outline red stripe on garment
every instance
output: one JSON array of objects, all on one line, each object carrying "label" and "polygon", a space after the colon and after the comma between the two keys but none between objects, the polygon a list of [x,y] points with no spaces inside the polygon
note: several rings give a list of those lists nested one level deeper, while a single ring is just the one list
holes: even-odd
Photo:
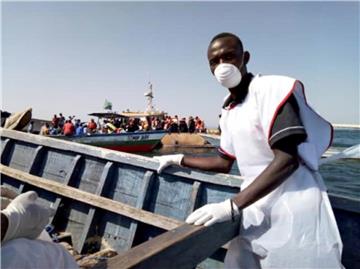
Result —
[{"label": "red stripe on garment", "polygon": [[327,121],[323,118],[315,111],[308,105],[305,93],[304,86],[302,82],[298,80],[296,80],[293,85],[290,91],[286,96],[280,103],[276,109],[271,121],[270,127],[268,131],[268,143],[270,143],[269,138],[270,140],[271,131],[277,115],[279,110],[284,104],[294,91],[296,87],[295,87],[297,82],[299,82],[301,86],[301,90],[302,90],[305,102],[306,105],[317,115],[321,118],[325,120],[330,126],[331,130],[331,134],[329,143],[327,149],[331,146],[333,139],[333,134],[334,132],[333,127],[330,122]]},{"label": "red stripe on garment", "polygon": [[277,107],[271,121],[268,131],[268,142],[270,145],[270,137],[271,133],[276,117],[278,113],[278,112],[288,99],[291,95],[295,89],[295,87],[297,80],[296,80],[293,85],[290,91],[286,96],[280,103]]},{"label": "red stripe on garment", "polygon": [[223,148],[219,147],[219,149],[218,149],[221,153],[234,160],[236,160],[236,157],[233,155],[225,151]]},{"label": "red stripe on garment", "polygon": [[232,110],[234,108],[239,104],[237,103],[232,103],[231,105],[230,103],[228,110]]}]

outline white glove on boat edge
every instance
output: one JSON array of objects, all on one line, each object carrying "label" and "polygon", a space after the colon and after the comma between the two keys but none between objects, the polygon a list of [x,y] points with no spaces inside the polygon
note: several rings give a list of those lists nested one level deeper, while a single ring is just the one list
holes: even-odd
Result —
[{"label": "white glove on boat edge", "polygon": [[5,209],[1,211],[8,219],[8,228],[4,237],[2,243],[4,243],[9,240],[21,237],[25,237],[30,239],[34,239],[38,237],[44,228],[49,222],[49,217],[54,214],[54,210],[46,207],[35,202],[38,197],[37,193],[33,191],[29,191],[24,193],[17,196]]},{"label": "white glove on boat edge", "polygon": [[227,221],[232,219],[231,208],[231,202],[233,205],[233,212],[235,216],[240,214],[238,207],[229,199],[219,203],[214,203],[208,204],[196,210],[187,217],[186,223],[190,224],[199,225],[209,226],[214,224],[214,223]]},{"label": "white glove on boat edge", "polygon": [[159,161],[160,162],[159,167],[157,170],[158,173],[160,173],[167,167],[171,165],[174,165],[181,166],[181,162],[184,157],[184,154],[173,154],[173,155],[155,156],[154,159]]}]

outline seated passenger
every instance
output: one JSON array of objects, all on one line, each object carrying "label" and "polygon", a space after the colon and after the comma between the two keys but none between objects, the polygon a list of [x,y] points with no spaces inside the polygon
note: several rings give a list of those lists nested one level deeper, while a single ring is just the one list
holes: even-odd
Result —
[{"label": "seated passenger", "polygon": [[49,135],[49,125],[48,123],[44,123],[41,128],[40,131],[40,135]]},{"label": "seated passenger", "polygon": [[95,119],[91,119],[88,123],[87,127],[87,131],[90,133],[96,133],[97,127],[97,125],[95,121],[93,120]]},{"label": "seated passenger", "polygon": [[84,126],[80,123],[76,129],[75,133],[78,137],[79,136],[84,134]]},{"label": "seated passenger", "polygon": [[192,116],[190,116],[188,122],[188,127],[189,133],[194,133],[195,131],[195,122]]},{"label": "seated passenger", "polygon": [[75,131],[75,128],[73,123],[69,120],[67,120],[64,125],[63,128],[63,132],[65,136],[70,136],[74,135]]},{"label": "seated passenger", "polygon": [[135,132],[139,130],[139,127],[137,123],[138,123],[137,119],[131,118],[130,118],[129,122],[126,128],[126,131],[129,132]]},{"label": "seated passenger", "polygon": [[187,133],[188,131],[188,127],[186,121],[185,117],[184,119],[183,117],[180,121],[179,126],[179,131],[182,133]]}]

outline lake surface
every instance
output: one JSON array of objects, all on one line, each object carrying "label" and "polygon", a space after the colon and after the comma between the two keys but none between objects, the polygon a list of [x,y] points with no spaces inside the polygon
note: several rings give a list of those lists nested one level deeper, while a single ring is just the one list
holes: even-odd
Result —
[{"label": "lake surface", "polygon": [[[323,177],[329,192],[343,195],[349,197],[360,198],[360,159],[342,159],[320,166],[320,172]],[[331,148],[341,151],[347,148],[360,143],[360,129],[335,129],[333,142]],[[160,155],[182,153],[196,156],[213,156],[218,153],[216,148],[171,148],[163,148],[154,151],[151,155]],[[231,174],[239,174],[236,161],[231,171]]]}]

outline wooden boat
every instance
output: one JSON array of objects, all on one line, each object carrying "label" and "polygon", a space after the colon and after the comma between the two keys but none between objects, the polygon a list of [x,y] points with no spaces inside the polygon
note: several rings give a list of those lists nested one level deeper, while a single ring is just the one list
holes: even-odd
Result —
[{"label": "wooden boat", "polygon": [[[159,164],[150,158],[70,142],[47,137],[0,129],[1,141],[1,184],[9,186],[19,192],[34,190],[38,192],[41,202],[53,206],[57,211],[51,222],[57,231],[64,231],[72,234],[75,249],[82,253],[110,247],[120,254],[101,263],[96,268],[192,268],[201,263],[200,268],[212,268],[222,266],[217,263],[223,260],[226,249],[225,243],[238,234],[239,220],[216,224],[210,227],[200,227],[184,224],[185,217],[196,208],[208,203],[222,201],[232,196],[240,190],[241,177],[221,174],[206,173],[182,168],[169,168],[159,175],[155,172]],[[335,195],[330,196],[344,244],[343,261],[346,268],[357,268],[360,264],[360,255],[358,251],[360,244],[360,199],[351,199]]]},{"label": "wooden boat", "polygon": [[[70,141],[78,143],[101,147],[114,150],[126,152],[150,152],[160,144],[162,139],[166,135],[166,131],[139,131],[137,132],[114,133],[108,134],[101,134],[97,133],[91,134],[86,134],[78,136],[71,136],[57,135],[52,137]],[[138,113],[129,115],[129,113],[100,112],[98,113],[92,113],[88,115],[100,118],[101,119],[111,120],[116,119],[122,119],[125,123],[129,118],[136,117],[140,118],[159,114],[150,114]]]},{"label": "wooden boat", "polygon": [[52,137],[56,138],[66,140],[78,143],[101,147],[114,150],[128,152],[150,152],[155,148],[161,143],[161,139],[166,135],[165,131],[141,131],[137,132],[120,133],[106,134],[86,134],[79,136],[67,136],[61,135]]},{"label": "wooden boat", "polygon": [[[165,147],[170,147],[193,148],[201,148],[212,147],[212,145],[206,141],[203,137],[196,133],[171,133],[170,131],[166,130],[167,133],[165,135],[161,140],[162,146]],[[157,117],[162,119],[168,114],[165,112],[158,112],[154,111],[152,112],[123,112],[119,114],[119,116],[126,117],[136,117],[140,118],[149,117]],[[98,112],[94,115],[97,116]]]}]

